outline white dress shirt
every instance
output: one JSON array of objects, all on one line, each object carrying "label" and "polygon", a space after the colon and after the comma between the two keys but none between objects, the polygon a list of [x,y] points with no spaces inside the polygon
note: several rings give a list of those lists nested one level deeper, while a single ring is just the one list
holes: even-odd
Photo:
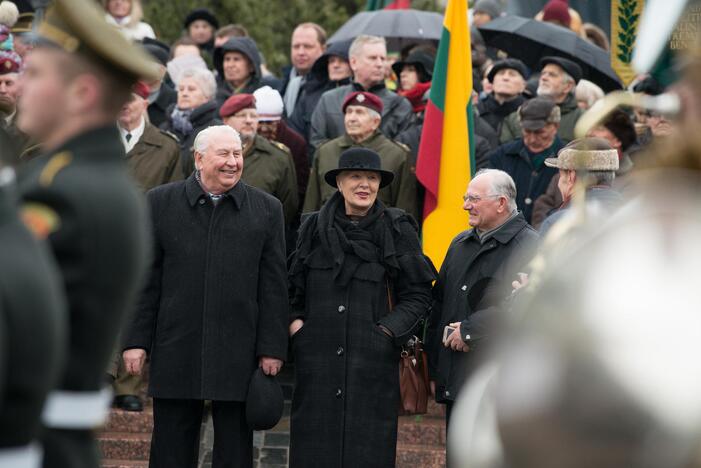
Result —
[{"label": "white dress shirt", "polygon": [[[125,152],[128,153],[132,150],[143,134],[145,127],[145,120],[142,116],[139,126],[132,130],[128,131],[120,126],[118,125],[119,130],[121,138],[125,148]],[[126,137],[129,133],[131,136],[128,142]]]}]

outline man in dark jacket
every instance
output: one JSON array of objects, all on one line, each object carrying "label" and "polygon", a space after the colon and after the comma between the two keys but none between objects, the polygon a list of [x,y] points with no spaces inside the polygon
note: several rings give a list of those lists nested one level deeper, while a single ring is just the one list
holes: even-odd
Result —
[{"label": "man in dark jacket", "polygon": [[545,166],[544,162],[546,158],[556,155],[563,145],[557,135],[558,127],[560,119],[559,108],[554,102],[546,98],[538,97],[524,103],[518,111],[520,122],[522,138],[500,146],[489,155],[489,167],[505,171],[514,179],[517,191],[516,202],[527,222],[530,222],[534,201],[545,192],[551,180],[558,173],[555,169]]},{"label": "man in dark jacket", "polygon": [[250,94],[263,85],[261,81],[262,77],[261,65],[262,59],[256,44],[254,40],[248,37],[232,37],[214,52],[214,65],[217,72],[218,83],[216,101],[219,107],[232,95],[241,93]]},{"label": "man in dark jacket", "polygon": [[512,291],[511,284],[515,274],[523,267],[536,246],[538,236],[518,211],[515,202],[516,188],[510,176],[502,171],[486,169],[477,173],[468,186],[463,207],[470,214],[469,221],[472,228],[459,234],[451,243],[433,291],[434,301],[427,334],[427,350],[429,354],[430,375],[437,402],[447,404],[447,419],[449,423],[453,404],[466,380],[479,364],[486,348],[495,334],[494,325],[504,310],[504,303]]},{"label": "man in dark jacket", "polygon": [[156,67],[146,55],[105,22],[103,12],[92,0],[55,0],[37,31],[42,39],[28,56],[19,104],[19,127],[42,143],[46,152],[26,165],[19,184],[25,210],[32,211],[39,222],[28,223],[36,234],[47,240],[62,274],[68,305],[66,359],[60,370],[59,385],[49,396],[42,417],[45,426],[43,432],[44,468],[98,468],[98,450],[94,438],[94,429],[105,424],[112,392],[103,388],[106,369],[114,352],[119,331],[127,312],[132,309],[147,266],[148,248],[145,211],[139,194],[126,171],[123,146],[115,123],[120,109],[129,98],[132,86],[138,78],[153,79],[157,76]]},{"label": "man in dark jacket", "polygon": [[324,141],[340,137],[344,132],[344,115],[341,107],[346,97],[353,92],[366,91],[377,95],[384,103],[383,109],[381,131],[387,138],[394,139],[400,133],[413,124],[413,110],[408,100],[386,89],[384,82],[386,70],[387,53],[385,39],[380,37],[361,35],[354,40],[349,49],[350,64],[354,77],[354,83],[325,92],[320,99],[312,115],[310,143],[316,147]]},{"label": "man in dark jacket", "polygon": [[314,63],[323,54],[326,43],[327,35],[325,30],[319,25],[314,23],[306,22],[296,26],[292,34],[290,52],[291,66],[285,70],[285,77],[281,92],[283,94],[286,113],[286,117],[291,117],[299,97],[301,88],[305,83],[307,76],[310,72]]},{"label": "man in dark jacket", "polygon": [[140,374],[147,353],[151,357],[149,392],[154,398],[154,425],[150,462],[152,468],[190,467],[198,457],[198,444],[204,401],[211,400],[215,429],[213,466],[252,467],[252,430],[247,426],[245,404],[249,382],[254,371],[259,367],[268,375],[276,375],[286,357],[288,311],[283,213],[280,202],[262,191],[249,186],[240,180],[244,169],[243,150],[237,132],[227,126],[214,126],[200,133],[195,140],[196,171],[187,180],[159,187],[147,193],[153,219],[154,258],[151,275],[126,334],[123,357],[128,371]]},{"label": "man in dark jacket", "polygon": [[[293,113],[289,119],[289,124],[309,142],[311,134],[311,123],[312,115],[321,97],[325,92],[351,83],[352,72],[348,60],[348,50],[350,43],[346,41],[331,44],[320,58],[315,62],[302,87]],[[315,148],[310,144],[309,149],[310,160]]]},{"label": "man in dark jacket", "polygon": [[[574,128],[579,118],[584,112],[577,104],[575,93],[576,85],[582,77],[581,67],[573,61],[559,57],[550,56],[541,59],[540,64],[541,71],[537,91],[538,97],[547,97],[554,101],[560,109],[561,118],[558,135],[565,144],[574,138]],[[503,123],[500,135],[500,142],[504,143],[512,141],[520,136],[517,113],[513,112]]]},{"label": "man in dark jacket", "polygon": [[529,75],[526,67],[520,59],[508,58],[496,62],[489,71],[487,78],[493,87],[492,92],[479,102],[477,109],[481,118],[485,120],[495,131],[499,135],[503,120],[512,113],[516,111],[525,100],[522,94],[525,88]]}]

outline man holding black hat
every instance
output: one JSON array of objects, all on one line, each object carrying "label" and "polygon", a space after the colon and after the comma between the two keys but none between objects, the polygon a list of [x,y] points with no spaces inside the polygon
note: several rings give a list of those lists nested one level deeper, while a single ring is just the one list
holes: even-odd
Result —
[{"label": "man holding black hat", "polygon": [[[576,63],[563,57],[550,56],[541,58],[540,65],[541,70],[537,93],[538,97],[547,97],[555,102],[560,109],[561,118],[558,136],[566,143],[574,139],[574,128],[579,118],[584,112],[577,104],[575,93],[576,85],[582,77],[582,68]],[[499,141],[505,143],[521,136],[516,113],[512,113],[503,123]]]},{"label": "man holding black hat", "polygon": [[383,169],[393,172],[396,176],[392,183],[380,190],[378,197],[386,206],[399,208],[416,217],[418,213],[416,194],[416,178],[410,170],[409,158],[410,154],[408,147],[387,138],[379,131],[383,106],[382,100],[374,94],[365,92],[354,92],[347,97],[342,106],[345,117],[345,134],[320,146],[315,154],[302,212],[316,212],[336,191],[333,187],[324,183],[324,174],[337,167],[340,155],[351,147],[359,147],[371,149],[380,155]]},{"label": "man holding black hat", "polygon": [[20,182],[25,217],[37,236],[47,239],[61,271],[68,302],[69,339],[66,364],[61,370],[58,388],[50,394],[43,413],[45,468],[99,467],[93,429],[105,424],[112,393],[103,387],[104,377],[125,315],[132,309],[146,266],[148,256],[145,209],[124,165],[124,150],[115,122],[121,108],[129,100],[132,85],[140,78],[153,79],[158,75],[156,68],[146,55],[105,22],[104,14],[92,0],[55,0],[38,29],[40,41],[27,59],[22,77],[18,127],[43,143],[46,153],[28,164]]},{"label": "man holding black hat", "polygon": [[502,170],[509,174],[513,179],[517,188],[516,202],[518,209],[523,212],[526,221],[530,223],[534,201],[545,192],[551,180],[558,172],[544,165],[545,158],[555,156],[563,145],[557,134],[560,120],[560,109],[552,100],[542,97],[537,97],[523,103],[517,112],[521,129],[521,137],[510,143],[505,143],[489,154],[489,167]]},{"label": "man holding black hat", "polygon": [[484,99],[479,102],[477,108],[479,114],[499,135],[503,120],[518,109],[525,100],[523,95],[529,75],[527,68],[523,62],[514,58],[508,58],[497,61],[490,70],[487,76],[488,81],[492,84],[492,92]]}]

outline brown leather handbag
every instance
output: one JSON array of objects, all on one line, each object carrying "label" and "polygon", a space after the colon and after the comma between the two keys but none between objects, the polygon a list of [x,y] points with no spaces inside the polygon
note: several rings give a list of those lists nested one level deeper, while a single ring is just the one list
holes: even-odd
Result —
[{"label": "brown leather handbag", "polygon": [[[428,359],[423,347],[423,342],[416,336],[412,336],[402,348],[399,365],[400,400],[399,415],[415,415],[427,413],[428,401],[430,393],[430,387],[428,371]],[[391,296],[391,292],[388,281],[387,290],[389,307],[390,313],[393,309],[393,304]]]}]

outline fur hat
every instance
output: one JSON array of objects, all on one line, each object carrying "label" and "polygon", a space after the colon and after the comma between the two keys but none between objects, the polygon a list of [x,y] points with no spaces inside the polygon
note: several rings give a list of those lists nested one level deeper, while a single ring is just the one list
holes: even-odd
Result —
[{"label": "fur hat", "polygon": [[607,140],[600,138],[581,138],[571,142],[559,151],[557,158],[545,158],[545,165],[549,167],[568,170],[611,171],[617,171],[619,167],[618,151],[613,148]]},{"label": "fur hat", "polygon": [[19,72],[22,62],[22,58],[14,51],[14,40],[10,30],[15,24],[19,16],[19,12],[17,6],[12,2],[5,0],[0,3],[0,74],[15,73]]}]

